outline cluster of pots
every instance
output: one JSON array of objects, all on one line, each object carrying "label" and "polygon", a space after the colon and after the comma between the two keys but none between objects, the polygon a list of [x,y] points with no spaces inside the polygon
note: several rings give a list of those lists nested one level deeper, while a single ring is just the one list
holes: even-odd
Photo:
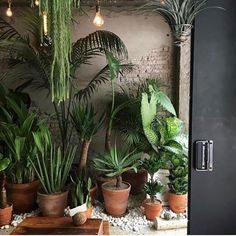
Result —
[{"label": "cluster of pots", "polygon": [[[41,193],[39,188],[40,184],[38,180],[35,181],[25,184],[14,184],[6,183],[6,188],[8,200],[11,204],[8,208],[0,209],[0,226],[5,225],[9,225],[11,221],[12,209],[14,213],[22,213],[29,212],[37,208],[37,202],[42,216],[46,216],[59,217],[64,215],[64,210],[68,204],[68,190],[57,194],[49,195]],[[148,175],[146,171],[142,169],[136,173],[132,170],[124,173],[122,177],[124,188],[117,190],[110,187],[115,185],[116,179],[109,179],[99,176],[97,178],[97,185],[90,190],[90,194],[93,206],[95,195],[95,193],[98,197],[98,200],[103,201],[104,199],[105,208],[107,213],[115,217],[119,217],[125,214],[127,209],[129,194],[136,195],[141,193],[146,181],[147,181]],[[187,195],[177,195],[169,192],[168,197],[169,206],[171,210],[176,213],[183,213],[186,211],[187,203]],[[162,202],[160,201],[151,202],[149,198],[143,202],[144,212],[148,220],[152,220],[160,216],[162,209]],[[90,218],[92,213],[93,207],[91,207],[85,211],[86,218]]]}]

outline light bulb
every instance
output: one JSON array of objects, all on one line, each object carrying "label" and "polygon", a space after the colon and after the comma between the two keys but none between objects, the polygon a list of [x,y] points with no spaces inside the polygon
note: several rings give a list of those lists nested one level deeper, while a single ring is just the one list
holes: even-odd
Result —
[{"label": "light bulb", "polygon": [[44,35],[47,36],[48,34],[48,22],[47,19],[48,21],[47,17],[47,13],[45,12],[43,12],[43,27]]},{"label": "light bulb", "polygon": [[6,14],[8,17],[12,17],[13,13],[10,6],[9,8],[8,6],[7,12],[6,10]]},{"label": "light bulb", "polygon": [[35,5],[38,6],[39,6],[39,0],[35,0]]},{"label": "light bulb", "polygon": [[96,6],[96,13],[95,17],[93,21],[94,25],[99,26],[97,27],[101,27],[104,23],[104,20],[102,16],[100,11],[100,7],[98,6]]}]

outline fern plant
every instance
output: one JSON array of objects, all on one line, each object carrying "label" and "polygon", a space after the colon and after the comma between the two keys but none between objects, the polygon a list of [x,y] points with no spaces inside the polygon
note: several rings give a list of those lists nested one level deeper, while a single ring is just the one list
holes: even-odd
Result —
[{"label": "fern plant", "polygon": [[[204,10],[211,8],[217,8],[215,7],[206,7],[208,0],[155,0],[151,0],[139,8],[139,11],[157,13],[164,17],[167,22],[170,26],[175,38],[178,43],[186,40],[191,33],[191,29],[193,26],[193,22],[195,18],[198,14]],[[221,10],[222,8],[217,7]]]}]

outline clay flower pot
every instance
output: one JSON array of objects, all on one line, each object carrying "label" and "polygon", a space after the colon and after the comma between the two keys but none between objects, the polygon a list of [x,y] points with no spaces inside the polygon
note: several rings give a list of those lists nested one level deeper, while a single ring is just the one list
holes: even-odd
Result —
[{"label": "clay flower pot", "polygon": [[15,184],[6,182],[5,186],[7,193],[7,197],[8,201],[12,203],[14,207],[13,208],[13,212],[16,213],[24,213],[29,212],[37,208],[37,204],[36,202],[37,198],[37,194],[38,188],[40,184],[39,180],[37,180],[30,183],[20,184]]},{"label": "clay flower pot", "polygon": [[97,188],[97,198],[100,202],[104,202],[104,200],[102,190],[102,184],[110,182],[113,182],[115,185],[116,181],[116,178],[103,177],[105,176],[101,175],[98,175],[100,176],[96,176]]},{"label": "clay flower pot", "polygon": [[171,210],[176,213],[182,213],[186,212],[187,206],[187,194],[183,195],[179,195],[169,192],[169,205]]},{"label": "clay flower pot", "polygon": [[65,192],[54,194],[49,195],[38,192],[38,202],[40,211],[42,215],[42,216],[55,217],[60,217],[64,216],[64,211],[67,205],[67,203],[68,191],[65,191]]},{"label": "clay flower pot", "polygon": [[0,207],[0,228],[1,226],[10,225],[12,216],[13,205],[11,204],[10,206],[2,209]]},{"label": "clay flower pot", "polygon": [[145,184],[146,183],[148,178],[148,174],[146,170],[142,169],[140,169],[136,174],[135,171],[131,170],[129,170],[123,173],[122,175],[122,179],[126,182],[130,183],[131,185],[131,189],[130,193],[133,195],[136,195],[141,193]]},{"label": "clay flower pot", "polygon": [[130,184],[126,182],[122,182],[123,186],[121,189],[116,189],[116,187],[114,183],[113,182],[110,182],[102,184],[102,189],[104,200],[106,211],[109,214],[115,217],[119,217],[125,214],[127,208],[129,195],[131,187],[131,185]]},{"label": "clay flower pot", "polygon": [[152,204],[151,199],[146,199],[143,204],[144,209],[144,213],[147,219],[149,220],[153,220],[157,217],[160,217],[162,210],[162,202],[158,200],[155,200],[154,204],[153,202]]}]

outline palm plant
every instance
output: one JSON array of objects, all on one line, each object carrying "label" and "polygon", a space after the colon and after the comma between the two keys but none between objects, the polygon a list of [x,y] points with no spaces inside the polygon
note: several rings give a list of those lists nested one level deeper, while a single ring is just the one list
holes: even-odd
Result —
[{"label": "palm plant", "polygon": [[[26,36],[22,35],[11,25],[4,20],[0,18],[0,52],[4,52],[0,56],[0,61],[8,62],[9,70],[1,76],[3,79],[14,80],[18,80],[22,81],[17,90],[22,90],[28,87],[38,89],[47,88],[50,92],[50,81],[52,62],[52,49],[50,46],[46,47],[41,44],[40,29],[40,18],[30,11],[25,14],[24,17],[28,31],[33,35],[33,40]],[[75,93],[75,98],[81,100],[87,101],[101,84],[109,81],[108,65],[103,68],[96,75],[88,84],[84,89],[78,90],[73,82],[76,81],[77,76],[76,75],[78,69],[84,64],[90,65],[91,60],[96,56],[102,56],[107,52],[112,52],[115,56],[121,60],[127,59],[128,54],[125,45],[119,37],[113,33],[108,31],[95,31],[84,38],[80,38],[76,42],[72,44],[72,50],[70,64],[70,78],[65,78],[71,81],[69,88],[70,90],[70,96],[67,102],[63,101],[59,104],[54,102],[54,106],[61,136],[62,148],[63,153],[70,141],[71,136],[70,109],[73,98],[72,93]],[[121,73],[132,69],[131,64],[123,64],[120,69]]]},{"label": "palm plant", "polygon": [[116,144],[111,150],[103,155],[101,155],[93,160],[93,165],[95,169],[102,172],[108,177],[116,177],[117,181],[116,184],[116,188],[120,189],[122,182],[122,173],[129,170],[133,170],[137,173],[137,168],[138,162],[136,161],[140,159],[140,155],[139,153],[131,152],[128,150],[118,150]]},{"label": "palm plant", "polygon": [[152,0],[138,8],[143,12],[150,12],[157,13],[164,17],[167,22],[170,26],[175,38],[178,42],[185,41],[187,36],[189,36],[191,32],[191,28],[193,27],[193,22],[196,16],[202,11],[214,7],[206,7],[207,1],[209,0],[156,0]]},{"label": "palm plant", "polygon": [[97,133],[102,126],[104,122],[105,118],[105,114],[103,114],[97,119],[96,120],[97,113],[92,105],[87,105],[89,104],[82,105],[78,103],[74,105],[72,109],[71,114],[72,123],[76,130],[82,144],[81,152],[80,157],[79,170],[81,171],[86,167],[87,163],[88,153],[90,145],[92,141],[93,136]]}]

